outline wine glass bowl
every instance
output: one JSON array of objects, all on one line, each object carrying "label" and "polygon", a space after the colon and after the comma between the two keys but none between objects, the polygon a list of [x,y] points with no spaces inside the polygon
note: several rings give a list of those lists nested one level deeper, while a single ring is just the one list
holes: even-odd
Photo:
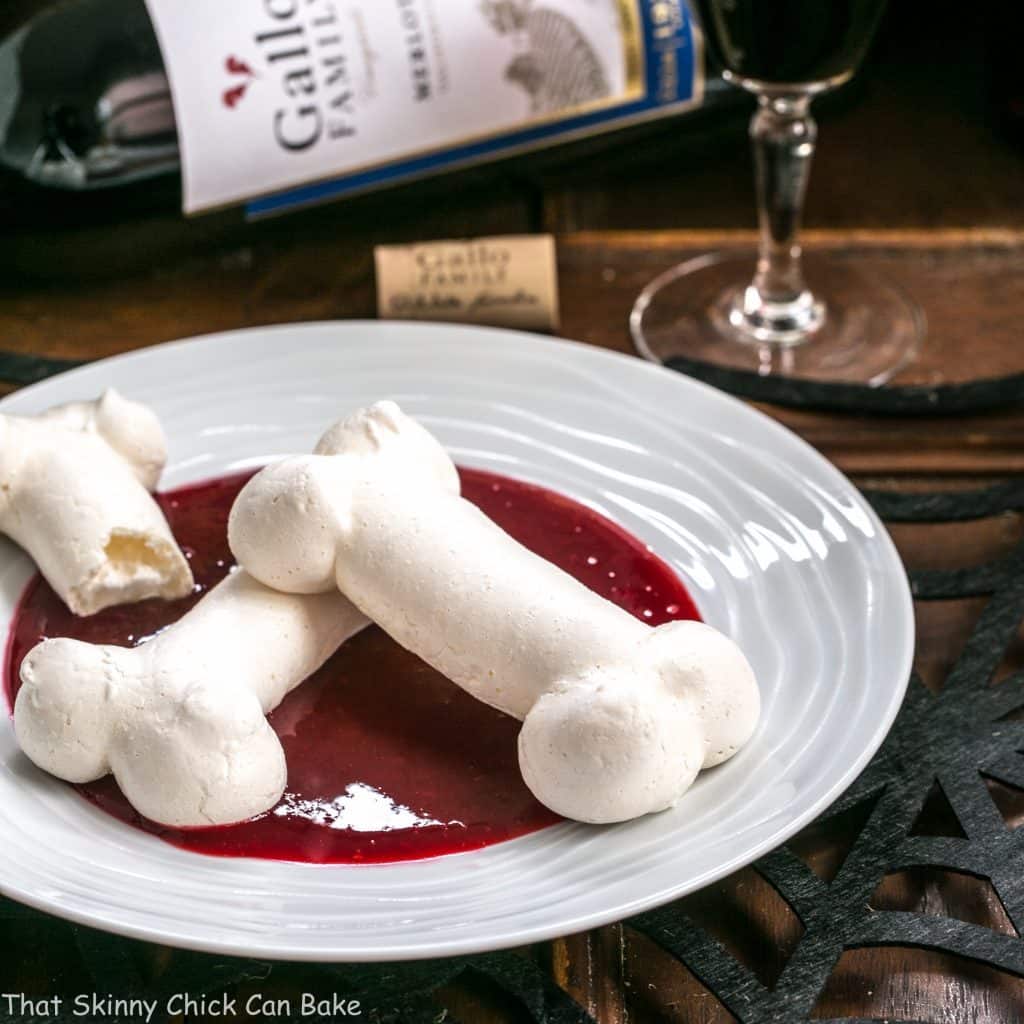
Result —
[{"label": "wine glass bowl", "polygon": [[753,93],[759,102],[749,127],[755,157],[760,236],[758,252],[742,258],[717,253],[684,262],[653,280],[636,300],[629,323],[638,352],[657,362],[681,358],[767,374],[878,385],[888,380],[917,353],[925,325],[919,309],[891,284],[875,281],[852,266],[816,260],[807,268],[798,235],[818,127],[809,109],[813,97],[850,80],[863,58],[886,5],[883,0],[697,0],[709,51],[727,80]]},{"label": "wine glass bowl", "polygon": [[839,85],[849,79],[861,63],[886,5],[886,0],[748,0],[696,0],[708,48],[727,79],[756,93],[771,89],[814,94]]}]

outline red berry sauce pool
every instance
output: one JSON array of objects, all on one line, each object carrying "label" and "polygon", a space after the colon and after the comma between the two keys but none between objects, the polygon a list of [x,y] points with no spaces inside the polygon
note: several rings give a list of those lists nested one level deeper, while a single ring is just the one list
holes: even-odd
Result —
[{"label": "red berry sauce pool", "polygon": [[[111,815],[185,849],[206,854],[323,863],[387,862],[421,858],[478,848],[535,831],[560,820],[533,798],[519,777],[516,741],[519,723],[474,699],[389,639],[380,629],[372,626],[345,644],[317,673],[288,696],[269,719],[282,741],[289,768],[288,788],[279,806],[259,817],[235,826],[185,830],[171,830],[143,819],[130,807],[111,778],[75,788],[87,799]],[[621,528],[574,501],[547,490],[480,470],[461,470],[464,495],[522,543],[651,625],[700,615],[674,572]],[[45,637],[66,636],[97,643],[133,646],[177,619],[228,572],[232,562],[226,539],[226,520],[234,498],[250,474],[227,477],[162,494],[159,499],[174,532],[190,560],[197,584],[195,595],[175,602],[151,601],[113,608],[85,619],[73,616],[45,582],[36,576],[22,595],[11,630],[5,669],[6,694],[13,707],[21,661],[31,647]]]}]

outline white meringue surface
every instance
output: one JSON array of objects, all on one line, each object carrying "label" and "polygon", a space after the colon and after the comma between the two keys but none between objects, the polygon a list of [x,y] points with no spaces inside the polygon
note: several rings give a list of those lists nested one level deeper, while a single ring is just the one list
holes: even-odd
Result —
[{"label": "white meringue surface", "polygon": [[[710,883],[775,847],[823,810],[857,775],[885,736],[903,696],[913,647],[913,620],[906,578],[885,529],[849,482],[803,441],[749,407],[680,375],[628,357],[541,337],[488,329],[400,323],[326,323],[260,328],[156,347],[82,368],[2,400],[0,413],[31,414],[115,387],[152,407],[165,427],[171,448],[163,486],[171,487],[311,450],[325,424],[386,395],[436,435],[457,463],[495,470],[561,491],[609,516],[649,545],[683,577],[707,622],[734,638],[752,663],[763,697],[762,719],[749,743],[730,761],[702,774],[676,808],[612,827],[568,823],[483,850],[425,861],[373,866],[319,866],[199,857],[119,824],[31,765],[17,747],[11,723],[0,724],[0,891],[14,899],[86,924],[160,942],[234,954],[298,960],[390,960],[458,954],[526,943],[615,921]],[[33,568],[24,554],[0,539],[0,611],[8,617]]]},{"label": "white meringue surface", "polygon": [[542,804],[568,819],[601,824],[623,821],[674,806],[701,770],[726,761],[748,741],[756,726],[761,701],[751,667],[733,641],[705,623],[671,622],[654,629],[522,546],[459,494],[458,471],[437,440],[391,401],[383,400],[354,412],[328,430],[311,455],[280,460],[248,481],[230,510],[229,542],[237,561],[265,585],[300,596],[338,589],[394,639],[482,701],[525,722],[519,737],[520,769],[529,788]]},{"label": "white meringue surface", "polygon": [[150,491],[156,487],[166,458],[166,442],[159,420],[149,408],[107,387],[98,399],[54,406],[35,416],[0,415],[0,530],[25,548],[51,586],[76,615],[89,615],[108,607],[154,597],[171,599],[186,596],[194,586],[191,571]]},{"label": "white meringue surface", "polygon": [[23,661],[14,717],[15,733],[24,752],[43,770],[72,783],[90,782],[112,773],[132,806],[148,819],[177,829],[233,824],[261,814],[277,804],[286,786],[287,768],[281,742],[265,718],[287,694],[321,666],[343,642],[367,625],[367,619],[337,591],[318,595],[291,595],[267,588],[243,571],[231,572],[180,619],[135,648],[88,643],[68,638],[47,638],[29,651]]}]

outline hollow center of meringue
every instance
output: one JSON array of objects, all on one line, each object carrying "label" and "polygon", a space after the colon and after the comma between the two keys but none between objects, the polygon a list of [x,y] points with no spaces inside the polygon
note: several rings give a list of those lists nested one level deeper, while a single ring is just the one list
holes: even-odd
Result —
[{"label": "hollow center of meringue", "polygon": [[124,532],[114,532],[110,536],[104,549],[104,554],[108,563],[113,571],[122,572],[126,575],[133,575],[141,571],[150,570],[155,574],[162,574],[170,569],[170,560],[165,552],[160,552],[153,547],[146,536]]}]

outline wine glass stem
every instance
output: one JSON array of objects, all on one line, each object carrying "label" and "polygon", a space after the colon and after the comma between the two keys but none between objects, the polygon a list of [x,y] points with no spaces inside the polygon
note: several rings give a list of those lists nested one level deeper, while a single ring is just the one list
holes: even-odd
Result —
[{"label": "wine glass stem", "polygon": [[802,275],[799,231],[806,190],[817,133],[816,123],[810,113],[808,96],[774,97],[762,94],[750,126],[750,133],[755,153],[760,231],[760,246],[758,266],[753,284],[768,301],[783,302],[796,298],[805,288]]},{"label": "wine glass stem", "polygon": [[757,269],[752,282],[729,299],[728,320],[741,339],[763,344],[793,345],[809,340],[825,321],[825,304],[811,293],[803,280],[799,228],[818,127],[810,113],[810,95],[798,93],[758,93],[758,108],[749,126],[755,156],[760,235]]}]

